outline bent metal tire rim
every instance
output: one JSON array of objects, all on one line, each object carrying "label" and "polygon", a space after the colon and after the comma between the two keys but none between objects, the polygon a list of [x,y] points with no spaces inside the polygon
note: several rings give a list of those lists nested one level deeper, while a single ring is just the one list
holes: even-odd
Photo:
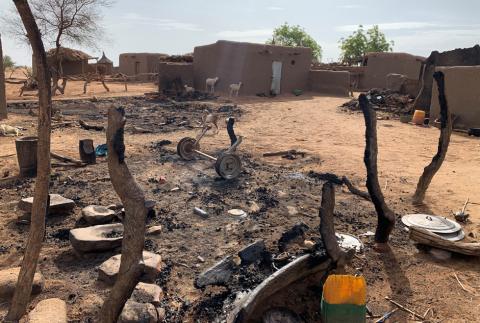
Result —
[{"label": "bent metal tire rim", "polygon": [[185,160],[190,160],[194,159],[195,154],[194,150],[198,150],[199,146],[199,145],[194,138],[186,137],[182,139],[178,142],[177,148],[177,152],[180,157]]}]

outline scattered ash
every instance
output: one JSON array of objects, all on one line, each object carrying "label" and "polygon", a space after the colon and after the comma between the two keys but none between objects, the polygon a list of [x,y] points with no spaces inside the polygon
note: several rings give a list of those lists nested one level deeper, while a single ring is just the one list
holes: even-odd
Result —
[{"label": "scattered ash", "polygon": [[194,309],[193,309],[195,316],[199,322],[215,322],[218,317],[218,313],[222,311],[225,301],[229,298],[233,298],[234,294],[227,290],[216,293],[213,293],[209,295],[204,295],[205,298],[195,305]]},{"label": "scattered ash", "polygon": [[111,230],[113,231],[104,234],[104,237],[107,238],[119,238],[123,237],[123,231],[117,230]]},{"label": "scattered ash", "polygon": [[262,205],[260,209],[260,212],[265,212],[269,209],[278,206],[279,202],[273,195],[272,191],[265,187],[260,187],[255,190],[256,200],[262,203]]},{"label": "scattered ash", "polygon": [[147,251],[152,252],[156,252],[158,249],[158,244],[154,241],[151,239],[145,239],[144,248]]},{"label": "scattered ash", "polygon": [[[413,104],[414,100],[409,95],[405,95],[394,92],[390,90],[380,89],[372,89],[366,93],[368,99],[372,106],[376,111],[380,111],[396,115],[403,115],[410,114],[413,110]],[[350,101],[345,103],[340,107],[353,111],[361,111],[358,99],[353,99]]]},{"label": "scattered ash", "polygon": [[47,234],[47,239],[56,241],[61,242],[69,241],[69,235],[70,229],[69,229],[61,228],[63,229],[59,229],[54,232],[50,233]]}]

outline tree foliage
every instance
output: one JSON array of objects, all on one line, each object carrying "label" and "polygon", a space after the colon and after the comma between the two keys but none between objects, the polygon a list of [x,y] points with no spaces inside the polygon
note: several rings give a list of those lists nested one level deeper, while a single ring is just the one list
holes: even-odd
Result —
[{"label": "tree foliage", "polygon": [[387,40],[385,34],[380,30],[378,25],[375,25],[366,31],[361,24],[358,29],[352,33],[349,37],[340,39],[340,48],[342,52],[341,57],[342,62],[351,65],[361,62],[365,54],[372,52],[385,52],[393,50],[394,42]]},{"label": "tree foliage", "polygon": [[10,56],[6,55],[4,55],[3,58],[3,67],[5,72],[8,69],[14,69],[16,65],[15,63]]},{"label": "tree foliage", "polygon": [[304,47],[308,47],[312,49],[313,57],[315,61],[320,61],[322,57],[322,48],[303,28],[298,25],[294,25],[290,26],[288,23],[284,23],[284,24],[274,29],[272,38],[267,41],[267,44],[287,46],[297,47],[301,46]]}]

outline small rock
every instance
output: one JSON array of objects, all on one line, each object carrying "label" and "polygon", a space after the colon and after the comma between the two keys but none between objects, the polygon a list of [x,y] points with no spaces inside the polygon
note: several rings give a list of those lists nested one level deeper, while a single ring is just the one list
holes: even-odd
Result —
[{"label": "small rock", "polygon": [[304,223],[302,222],[295,225],[290,229],[284,232],[278,242],[279,251],[283,252],[287,249],[288,245],[296,243],[298,244],[302,244],[305,239],[304,240],[304,236],[305,232],[310,228]]},{"label": "small rock", "polygon": [[[143,273],[140,279],[142,282],[146,282],[153,283],[157,277],[160,273],[162,266],[161,256],[147,251],[143,251],[143,263],[141,263]],[[113,256],[101,264],[98,270],[98,279],[110,285],[113,285],[115,281],[119,271],[121,259],[121,254]]]},{"label": "small rock", "polygon": [[163,298],[163,292],[161,287],[157,285],[139,282],[135,288],[131,296],[131,299],[137,302],[142,303],[151,303],[158,306]]},{"label": "small rock", "polygon": [[466,222],[469,217],[469,214],[467,213],[461,212],[463,211],[458,211],[457,213],[456,211],[454,216],[456,221],[461,222]]},{"label": "small rock", "polygon": [[195,286],[198,288],[202,288],[209,285],[225,285],[230,279],[233,273],[237,267],[234,261],[233,262],[233,257],[230,256],[225,258],[199,275],[195,281]]},{"label": "small rock", "polygon": [[119,318],[117,322],[120,323],[156,323],[158,320],[158,316],[157,311],[154,305],[147,303],[138,303],[131,300],[128,300],[125,305]]},{"label": "small rock", "polygon": [[242,266],[247,266],[260,260],[263,260],[265,252],[266,252],[266,248],[264,240],[258,240],[253,243],[247,246],[240,251],[238,253],[239,258],[240,256]]},{"label": "small rock", "polygon": [[314,242],[310,240],[305,240],[304,242],[304,246],[309,249],[313,249],[315,246],[315,242]]},{"label": "small rock", "polygon": [[162,226],[160,225],[156,225],[158,226],[153,226],[149,228],[146,230],[146,234],[151,236],[152,235],[159,235],[162,231]]},{"label": "small rock", "polygon": [[[75,202],[73,200],[65,198],[63,196],[56,194],[50,194],[49,214],[65,214],[71,212],[75,206]],[[31,213],[33,202],[33,197],[29,197],[21,200],[18,204],[18,208],[24,212]]]},{"label": "small rock", "polygon": [[251,213],[255,213],[259,212],[261,208],[260,207],[255,201],[250,201],[249,203],[250,207],[249,205],[249,210]]},{"label": "small rock", "polygon": [[28,323],[67,323],[67,306],[64,300],[56,298],[41,300],[35,307],[28,315]]},{"label": "small rock", "polygon": [[115,211],[103,206],[94,205],[90,205],[82,209],[82,215],[86,222],[91,225],[95,225],[104,224],[112,221],[115,215]]},{"label": "small rock", "polygon": [[444,250],[435,248],[431,248],[429,251],[429,252],[434,258],[438,260],[443,261],[449,260],[452,256],[452,253],[449,251]]},{"label": "small rock", "polygon": [[116,211],[116,212],[121,210],[123,207],[123,205],[121,204],[111,204],[106,207],[111,210]]},{"label": "small rock", "polygon": [[166,317],[166,312],[164,308],[158,307],[156,308],[158,317],[158,322],[164,322],[164,321]]},{"label": "small rock", "polygon": [[199,256],[197,256],[197,258],[200,262],[204,263],[205,261],[205,259],[203,257]]},{"label": "small rock", "polygon": [[208,218],[208,213],[205,211],[197,207],[194,208],[194,213],[205,219],[206,218]]},{"label": "small rock", "polygon": [[292,216],[297,215],[295,214],[299,214],[298,213],[297,209],[293,206],[287,206],[287,210],[289,215]]},{"label": "small rock", "polygon": [[76,251],[81,253],[94,252],[101,252],[114,249],[121,246],[123,237],[123,224],[119,223],[114,224],[100,225],[83,228],[71,229],[69,236],[71,245]]},{"label": "small rock", "polygon": [[[0,299],[9,299],[13,296],[20,271],[20,267],[11,268],[0,270]],[[34,274],[34,279],[32,287],[32,294],[39,294],[43,289],[45,281],[43,275],[38,272]]]},{"label": "small rock", "polygon": [[175,192],[180,190],[180,188],[179,187],[175,187],[171,189],[170,192]]}]

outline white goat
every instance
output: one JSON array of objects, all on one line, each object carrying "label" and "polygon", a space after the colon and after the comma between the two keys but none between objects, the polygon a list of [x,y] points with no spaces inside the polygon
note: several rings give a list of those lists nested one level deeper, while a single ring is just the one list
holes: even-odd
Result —
[{"label": "white goat", "polygon": [[187,94],[190,94],[195,92],[195,89],[192,87],[187,86],[189,85],[184,85],[185,91]]},{"label": "white goat", "polygon": [[207,78],[206,81],[206,92],[213,93],[215,92],[215,84],[219,81],[219,77],[214,77],[216,78]]},{"label": "white goat", "polygon": [[231,84],[230,87],[230,96],[237,96],[238,98],[240,87],[241,89],[242,83],[242,82],[237,83],[239,84]]},{"label": "white goat", "polygon": [[4,124],[0,124],[0,135],[3,136],[20,136],[21,134],[20,129]]}]

